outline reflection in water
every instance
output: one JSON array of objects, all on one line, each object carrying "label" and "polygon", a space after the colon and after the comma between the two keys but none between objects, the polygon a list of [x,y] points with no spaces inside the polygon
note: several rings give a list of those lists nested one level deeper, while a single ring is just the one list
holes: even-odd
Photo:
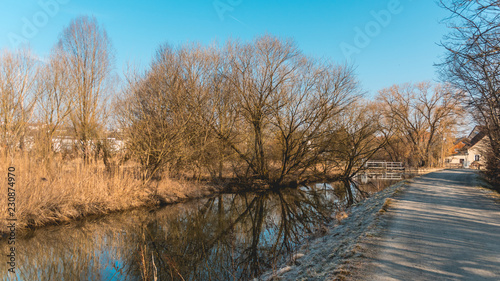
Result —
[{"label": "reflection in water", "polygon": [[[342,185],[320,184],[311,188],[289,189],[259,193],[229,194],[153,210],[138,210],[95,220],[88,220],[67,226],[51,227],[38,230],[16,241],[16,275],[4,275],[4,280],[154,280],[229,280],[244,280],[259,276],[263,271],[272,268],[291,255],[298,244],[306,235],[314,232],[329,220],[337,210],[344,207],[346,194]],[[0,241],[3,252],[8,250],[6,241]],[[3,261],[0,267],[3,272],[7,272],[7,264]]]}]

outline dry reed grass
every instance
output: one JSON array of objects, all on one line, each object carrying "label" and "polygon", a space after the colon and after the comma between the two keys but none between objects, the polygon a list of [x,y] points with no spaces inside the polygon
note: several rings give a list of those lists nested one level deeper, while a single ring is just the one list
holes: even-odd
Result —
[{"label": "dry reed grass", "polygon": [[208,188],[191,183],[176,181],[168,178],[158,182],[151,182],[145,186],[141,180],[135,178],[132,172],[120,169],[112,175],[108,174],[102,165],[94,164],[83,165],[80,160],[64,161],[56,156],[52,159],[36,159],[25,154],[12,157],[1,156],[0,164],[4,188],[5,192],[0,193],[0,219],[5,220],[7,216],[7,172],[9,167],[15,167],[16,213],[18,229],[61,223],[67,221],[90,215],[99,215],[133,208],[141,206],[178,202],[188,198],[205,196],[208,192]]},{"label": "dry reed grass", "polygon": [[394,204],[395,203],[394,199],[391,198],[387,198],[379,211],[379,213],[384,213],[388,211]]}]

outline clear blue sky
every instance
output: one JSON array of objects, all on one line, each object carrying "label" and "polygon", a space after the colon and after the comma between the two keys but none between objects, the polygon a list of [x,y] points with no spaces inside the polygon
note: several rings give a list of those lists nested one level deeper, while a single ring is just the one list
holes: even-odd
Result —
[{"label": "clear blue sky", "polygon": [[439,21],[448,15],[431,0],[371,0],[289,1],[233,0],[119,1],[67,0],[14,1],[0,0],[0,48],[14,48],[17,44],[12,39],[24,38],[37,55],[44,56],[56,42],[60,33],[69,23],[71,19],[79,15],[94,15],[106,29],[116,51],[116,70],[120,75],[128,62],[147,66],[153,53],[160,44],[167,42],[176,45],[189,41],[197,41],[208,44],[214,41],[224,42],[228,37],[237,37],[243,40],[248,40],[265,33],[294,38],[298,45],[306,54],[339,62],[349,61],[357,65],[357,74],[365,90],[372,95],[382,88],[398,83],[437,80],[436,70],[433,64],[438,62],[443,49],[436,45],[448,31]]}]

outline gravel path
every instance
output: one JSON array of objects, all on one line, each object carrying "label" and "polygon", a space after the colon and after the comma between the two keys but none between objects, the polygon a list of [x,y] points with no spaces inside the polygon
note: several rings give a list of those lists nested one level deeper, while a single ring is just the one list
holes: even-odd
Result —
[{"label": "gravel path", "polygon": [[384,216],[384,221],[379,237],[372,237],[363,242],[365,250],[363,256],[350,263],[356,268],[354,276],[348,279],[358,280],[500,280],[500,202],[490,197],[484,189],[478,188],[477,175],[471,170],[443,170],[416,178],[392,203],[388,211]]}]

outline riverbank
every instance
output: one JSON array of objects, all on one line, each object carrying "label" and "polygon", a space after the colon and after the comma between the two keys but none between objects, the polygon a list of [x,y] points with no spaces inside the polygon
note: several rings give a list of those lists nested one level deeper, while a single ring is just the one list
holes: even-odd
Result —
[{"label": "riverbank", "polygon": [[[379,225],[380,221],[379,217],[390,207],[393,201],[392,197],[404,190],[405,186],[411,183],[413,179],[408,180],[404,180],[374,194],[370,197],[359,203],[352,206],[342,214],[336,216],[337,220],[333,222],[324,229],[324,233],[321,237],[313,236],[300,247],[287,264],[281,265],[273,270],[263,274],[259,280],[344,280],[350,273],[350,263],[351,259],[363,256],[362,245],[359,243],[365,238],[379,235],[380,231]],[[429,169],[424,172],[418,174],[424,174],[438,170],[440,169]]]},{"label": "riverbank", "polygon": [[[175,180],[166,176],[160,181],[152,181],[146,184],[136,175],[137,169],[133,167],[129,169],[125,168],[118,169],[112,172],[106,171],[105,167],[96,163],[84,165],[77,161],[69,161],[57,158],[40,160],[33,159],[26,155],[21,155],[14,158],[2,157],[1,162],[2,171],[5,175],[4,186],[12,188],[0,194],[0,206],[5,206],[5,211],[0,213],[0,219],[5,221],[9,218],[16,218],[16,230],[19,234],[28,229],[33,229],[51,225],[64,224],[68,222],[90,216],[99,216],[141,207],[156,206],[182,202],[192,199],[202,198],[225,191],[227,187],[218,185],[186,180]],[[1,238],[6,236],[8,228],[0,229]]]},{"label": "riverbank", "polygon": [[[142,207],[181,202],[191,199],[204,197],[220,191],[216,186],[189,181],[174,180],[166,177],[159,181],[152,181],[145,185],[131,170],[123,169],[110,173],[97,164],[83,165],[77,162],[69,162],[54,158],[51,162],[43,161],[36,161],[26,156],[12,158],[3,157],[2,164],[4,192],[0,195],[0,205],[6,211],[0,212],[0,220],[5,221],[9,218],[14,218],[16,223],[16,230],[20,233],[27,229],[32,229],[50,225],[63,224],[70,221],[93,215],[102,215]],[[0,234],[5,235],[8,229],[2,227]]]}]

